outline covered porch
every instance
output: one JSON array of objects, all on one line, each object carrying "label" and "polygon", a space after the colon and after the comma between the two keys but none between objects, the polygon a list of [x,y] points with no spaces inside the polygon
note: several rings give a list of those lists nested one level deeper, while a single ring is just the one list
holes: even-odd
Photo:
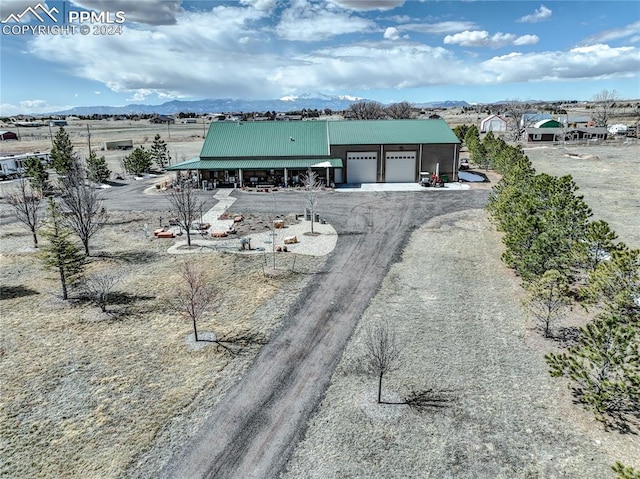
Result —
[{"label": "covered porch", "polygon": [[172,171],[192,171],[196,173],[198,185],[204,189],[252,187],[288,187],[301,186],[303,182],[303,177],[310,169],[318,174],[318,181],[326,186],[338,184],[343,182],[343,166],[342,159],[338,158],[272,159],[229,159],[203,160],[199,158],[195,158],[172,166],[166,169]]}]

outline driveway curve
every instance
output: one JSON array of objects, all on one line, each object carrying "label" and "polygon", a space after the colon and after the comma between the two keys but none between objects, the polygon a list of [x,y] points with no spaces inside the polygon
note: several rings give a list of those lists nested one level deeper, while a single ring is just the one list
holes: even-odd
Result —
[{"label": "driveway curve", "polygon": [[[323,196],[321,213],[335,228],[339,235],[336,247],[325,263],[324,271],[317,273],[288,312],[285,321],[263,348],[243,378],[219,401],[202,428],[177,457],[172,458],[160,474],[160,478],[276,478],[304,433],[309,418],[321,400],[332,374],[357,323],[390,267],[399,258],[412,230],[431,218],[454,211],[484,207],[487,191],[465,191],[426,195],[419,193],[371,193]],[[239,197],[235,206],[247,211],[256,205],[248,198]],[[279,209],[288,210],[297,205],[283,195],[278,201]],[[428,265],[428,251],[424,262]]]}]

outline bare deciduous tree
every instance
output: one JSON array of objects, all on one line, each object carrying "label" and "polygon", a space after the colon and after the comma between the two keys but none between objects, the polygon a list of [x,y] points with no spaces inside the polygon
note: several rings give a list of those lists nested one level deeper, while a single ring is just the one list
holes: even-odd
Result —
[{"label": "bare deciduous tree", "polygon": [[89,241],[106,222],[107,218],[107,214],[105,209],[102,205],[102,201],[97,191],[85,183],[85,178],[83,170],[79,165],[75,166],[62,181],[62,207],[65,214],[65,221],[71,229],[75,232],[82,242],[86,255],[90,257]]},{"label": "bare deciduous tree", "polygon": [[38,243],[37,230],[40,224],[39,217],[39,211],[41,206],[42,196],[40,192],[33,189],[29,186],[29,181],[25,179],[19,179],[17,191],[9,195],[9,202],[14,209],[15,217],[31,231],[33,237],[34,247],[38,248]]},{"label": "bare deciduous tree", "polygon": [[388,322],[384,322],[368,327],[366,331],[365,342],[368,363],[371,370],[378,375],[378,398],[377,402],[381,403],[381,395],[382,381],[384,374],[397,369],[399,360],[401,353],[401,349],[398,344],[396,331],[394,327],[390,326]]},{"label": "bare deciduous tree", "polygon": [[310,169],[308,169],[307,174],[302,176],[302,180],[306,191],[305,193],[306,199],[306,207],[311,217],[311,233],[314,234],[314,227],[315,215],[317,210],[318,200],[318,193],[321,187],[321,185],[317,173]]},{"label": "bare deciduous tree", "polygon": [[195,341],[202,341],[213,342],[231,352],[232,351],[217,338],[213,339],[202,339],[198,338],[197,322],[215,300],[215,290],[209,283],[203,271],[198,269],[193,263],[188,262],[184,262],[181,266],[179,271],[182,281],[176,290],[176,294],[171,303],[173,309],[191,321],[193,326]]},{"label": "bare deciduous tree", "polygon": [[393,119],[410,119],[415,117],[412,106],[409,102],[403,101],[404,102],[388,104],[384,109],[384,110],[389,117]]},{"label": "bare deciduous tree", "polygon": [[358,102],[350,105],[349,110],[357,120],[367,120],[384,118],[385,114],[384,108],[380,103],[374,102],[368,102],[364,101],[362,102]]},{"label": "bare deciduous tree", "polygon": [[594,95],[593,100],[595,103],[595,108],[593,118],[597,126],[603,127],[607,127],[608,123],[616,108],[616,103],[619,99],[619,96],[616,90],[607,90],[605,89]]},{"label": "bare deciduous tree", "polygon": [[114,287],[121,281],[123,275],[112,271],[108,271],[104,272],[98,273],[90,277],[85,279],[83,286],[89,298],[95,305],[99,306],[102,312],[106,312],[107,305],[109,304],[109,296],[113,291]]},{"label": "bare deciduous tree", "polygon": [[199,218],[204,204],[197,198],[197,191],[190,184],[186,183],[184,185],[174,189],[169,193],[168,198],[173,211],[176,215],[179,226],[186,231],[187,239],[187,245],[191,247],[191,237],[190,230],[194,221]]},{"label": "bare deciduous tree", "polygon": [[531,108],[529,104],[518,99],[514,99],[508,101],[505,105],[504,115],[506,118],[511,131],[512,140],[517,141],[521,140],[525,127],[531,126],[526,119],[526,114],[531,112]]}]

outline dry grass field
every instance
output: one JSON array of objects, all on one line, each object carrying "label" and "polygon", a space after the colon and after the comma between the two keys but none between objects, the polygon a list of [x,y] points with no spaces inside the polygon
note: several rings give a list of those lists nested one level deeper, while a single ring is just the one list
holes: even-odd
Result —
[{"label": "dry grass field", "polygon": [[[117,121],[97,120],[71,120],[64,130],[68,132],[75,150],[82,159],[89,156],[89,141],[100,157],[104,155],[112,172],[124,175],[121,165],[121,160],[132,150],[102,150],[105,141],[132,139],[134,147],[143,146],[148,149],[152,146],[155,135],[159,134],[166,143],[172,164],[188,160],[199,155],[210,122],[193,124],[177,123],[173,125],[152,124],[147,120],[121,120]],[[58,128],[45,126],[33,128],[20,128],[21,141],[8,141],[0,144],[0,152],[5,153],[17,153],[48,152],[51,148],[51,134],[55,135]],[[0,127],[16,131],[9,124]]]},{"label": "dry grass field", "polygon": [[[380,290],[364,314],[345,351],[319,409],[311,421],[304,440],[298,446],[281,479],[318,478],[499,478],[613,478],[610,467],[617,459],[636,466],[640,463],[640,441],[638,436],[607,432],[585,411],[572,403],[565,381],[550,378],[542,355],[559,347],[554,342],[543,340],[523,314],[519,301],[522,296],[519,282],[500,261],[500,239],[482,210],[469,210],[438,217],[415,231],[400,260],[389,270]],[[387,374],[383,382],[383,401],[400,402],[412,391],[433,388],[436,392],[448,390],[446,407],[417,411],[405,405],[377,405],[377,378],[366,373],[365,328],[383,320],[395,325],[402,350],[400,368]]]},{"label": "dry grass field", "polygon": [[640,248],[640,147],[638,143],[625,144],[621,141],[611,141],[604,145],[528,146],[524,150],[538,172],[557,176],[571,175],[580,189],[578,193],[584,195],[585,200],[592,210],[594,219],[607,221],[623,242],[634,248]]},{"label": "dry grass field", "polygon": [[[16,478],[88,478],[135,477],[140,470],[150,466],[150,472],[137,477],[150,477],[160,468],[144,452],[179,447],[203,422],[206,410],[240,377],[309,276],[303,274],[267,279],[262,272],[263,257],[226,254],[199,254],[191,257],[204,269],[220,295],[213,308],[200,322],[199,330],[237,341],[232,347],[238,354],[232,355],[213,345],[194,345],[191,323],[170,310],[168,303],[179,279],[175,270],[187,256],[166,254],[172,240],[145,240],[142,227],[155,218],[143,213],[114,213],[94,244],[95,257],[91,259],[87,273],[111,268],[124,276],[108,314],[79,299],[76,292],[68,303],[59,299],[59,282],[53,273],[44,271],[26,231],[14,223],[4,226],[0,237],[2,294],[0,300],[2,336],[0,340],[0,442],[2,449],[0,476]],[[302,257],[296,262],[296,271],[312,271],[322,263],[322,258]]]}]

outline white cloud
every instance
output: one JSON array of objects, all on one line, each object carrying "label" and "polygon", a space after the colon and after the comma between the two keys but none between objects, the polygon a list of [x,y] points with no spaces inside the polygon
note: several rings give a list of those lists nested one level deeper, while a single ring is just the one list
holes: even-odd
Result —
[{"label": "white cloud", "polygon": [[456,33],[477,28],[476,24],[472,22],[468,22],[446,21],[447,22],[427,23],[415,23],[398,25],[398,29],[402,31],[413,31],[426,34],[436,34],[434,35],[449,33]]},{"label": "white cloud", "polygon": [[298,0],[291,3],[290,7],[282,12],[276,31],[279,37],[286,40],[310,42],[328,39],[339,35],[370,30],[377,28],[372,21],[342,12],[333,12],[325,10],[322,5],[312,4],[304,0]]},{"label": "white cloud", "polygon": [[639,21],[620,28],[612,29],[601,32],[588,37],[580,43],[583,45],[588,44],[607,42],[623,38],[630,37],[631,43],[637,43],[640,36],[640,21]]},{"label": "white cloud", "polygon": [[513,41],[513,45],[519,46],[526,45],[533,45],[538,43],[539,41],[539,37],[535,35],[524,35],[519,37],[518,37]]},{"label": "white cloud", "polygon": [[49,113],[53,111],[60,111],[69,109],[73,107],[72,105],[50,105],[47,101],[38,99],[36,100],[27,100],[21,101],[17,104],[5,103],[0,103],[0,117],[9,117],[21,114],[40,114]]},{"label": "white cloud", "polygon": [[[30,7],[34,7],[37,2],[32,1],[28,0],[3,0],[0,4],[0,20],[4,21],[7,17],[11,14],[19,15],[24,12],[26,8]],[[31,14],[24,17],[25,22],[31,20]]]},{"label": "white cloud", "polygon": [[76,5],[88,9],[96,11],[108,11],[112,12],[121,11],[125,13],[126,20],[150,25],[171,25],[176,23],[178,15],[182,12],[182,9],[180,0],[110,0],[106,2],[103,0],[70,0]]},{"label": "white cloud", "polygon": [[[121,36],[35,36],[30,44],[30,53],[51,62],[75,76],[99,82],[113,91],[127,94],[132,101],[140,102],[152,98],[276,98],[313,91],[340,93],[372,89],[415,88],[436,85],[469,85],[535,81],[546,79],[603,78],[634,75],[640,70],[640,50],[634,47],[614,48],[604,45],[582,46],[569,51],[530,53],[515,52],[480,62],[471,56],[457,57],[455,51],[444,46],[435,47],[401,38],[401,27],[367,29],[377,40],[350,44],[322,43],[323,48],[309,43],[280,42],[265,25],[271,12],[237,4],[233,6],[218,6],[207,12],[181,12],[175,25],[126,27]],[[507,33],[490,34],[483,31],[466,31],[449,37],[449,44],[473,46],[528,45],[538,41],[534,35],[519,36]],[[315,29],[315,33],[334,35],[346,28],[351,16],[343,12],[315,11],[307,2],[292,2],[292,7],[298,8],[289,21],[298,20],[297,29],[313,28],[313,18],[307,24],[301,21],[307,13],[318,12],[321,19],[333,19],[339,24]],[[49,106],[38,111],[56,111],[65,108]],[[36,106],[15,111],[37,111]],[[388,39],[381,38],[383,31]]]},{"label": "white cloud", "polygon": [[536,23],[542,21],[548,20],[552,15],[552,10],[551,10],[543,5],[541,5],[540,8],[535,10],[533,14],[523,16],[517,20],[517,22],[524,23]]},{"label": "white cloud", "polygon": [[391,40],[396,40],[400,39],[400,35],[397,28],[393,27],[389,27],[385,30],[383,38]]},{"label": "white cloud", "polygon": [[491,35],[486,31],[479,31],[466,31],[452,35],[447,35],[443,41],[446,44],[457,44],[466,47],[483,47],[498,48],[510,45],[516,45],[518,46],[536,44],[540,39],[534,35],[530,35],[518,36],[514,34],[499,32]]},{"label": "white cloud", "polygon": [[258,10],[266,11],[270,11],[274,9],[276,5],[276,0],[240,0],[241,5],[249,5]]},{"label": "white cloud", "polygon": [[517,53],[495,57],[481,63],[479,67],[487,73],[491,72],[496,82],[505,83],[514,82],[553,81],[584,79],[600,79],[637,76],[640,66],[640,50],[633,47],[612,48],[606,45],[595,45],[588,47],[581,47],[566,51],[542,52],[525,54]]},{"label": "white cloud", "polygon": [[330,2],[345,8],[364,11],[371,10],[391,10],[404,4],[404,0],[329,0]]}]

